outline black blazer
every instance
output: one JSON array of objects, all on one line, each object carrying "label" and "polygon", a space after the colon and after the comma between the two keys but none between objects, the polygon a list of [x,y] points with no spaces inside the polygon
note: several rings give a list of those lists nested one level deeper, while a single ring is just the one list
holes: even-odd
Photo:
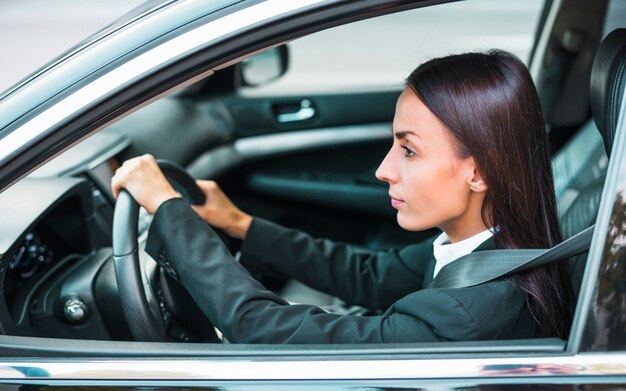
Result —
[{"label": "black blazer", "polygon": [[[230,342],[241,343],[365,343],[528,338],[533,335],[534,326],[523,297],[509,280],[498,280],[474,287],[455,289],[424,289],[432,278],[434,262],[431,240],[401,250],[379,253],[357,250],[350,246],[313,238],[299,231],[284,228],[257,218],[253,222],[242,247],[242,262],[273,269],[287,276],[296,278],[314,288],[336,295],[348,303],[386,310],[380,316],[357,316],[332,314],[312,305],[291,305],[256,281],[243,266],[234,260],[217,235],[182,199],[171,199],[162,204],[156,213],[150,229],[146,250],[155,260],[165,256],[173,264],[182,282],[201,309]],[[493,248],[493,241],[486,241],[479,249]]]}]

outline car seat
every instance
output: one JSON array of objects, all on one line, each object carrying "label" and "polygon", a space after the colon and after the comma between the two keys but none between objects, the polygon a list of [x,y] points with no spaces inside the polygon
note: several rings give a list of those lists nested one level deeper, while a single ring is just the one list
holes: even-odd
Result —
[{"label": "car seat", "polygon": [[[613,31],[604,38],[597,52],[593,63],[590,80],[590,102],[593,119],[602,137],[607,156],[610,157],[626,80],[626,29],[618,29]],[[561,227],[565,237],[569,237],[595,223],[604,183],[604,177],[598,177],[582,189],[564,213],[561,220]],[[573,269],[572,278],[575,292],[578,292],[585,266],[587,255],[582,255],[573,260]]]}]

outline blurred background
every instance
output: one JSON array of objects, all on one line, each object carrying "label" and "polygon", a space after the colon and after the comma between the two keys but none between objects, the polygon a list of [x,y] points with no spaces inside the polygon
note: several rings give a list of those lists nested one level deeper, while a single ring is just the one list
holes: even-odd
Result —
[{"label": "blurred background", "polygon": [[[511,51],[527,62],[537,22],[545,0],[504,1],[500,0],[471,0],[391,15],[325,31],[290,43],[290,65],[287,74],[279,80],[252,93],[287,93],[304,89],[328,91],[385,87],[396,88],[416,65],[431,58],[449,54],[497,47]],[[0,69],[0,92],[7,89],[57,56],[142,3],[145,0],[0,0],[0,49],[4,60]]]},{"label": "blurred background", "polygon": [[4,91],[83,39],[99,30],[143,2],[145,0],[0,0],[0,52],[3,60],[0,69],[0,91]]}]

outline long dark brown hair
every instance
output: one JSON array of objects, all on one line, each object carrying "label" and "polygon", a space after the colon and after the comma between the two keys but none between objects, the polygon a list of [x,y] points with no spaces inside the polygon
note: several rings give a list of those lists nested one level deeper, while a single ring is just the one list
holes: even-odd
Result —
[{"label": "long dark brown hair", "polygon": [[[545,248],[553,246],[562,240],[558,222],[550,158],[550,148],[538,95],[526,66],[515,55],[499,50],[494,50],[484,53],[470,53],[439,58],[426,62],[413,71],[407,80],[407,85],[452,134],[458,154],[461,158],[473,157],[488,187],[482,209],[482,219],[486,226],[497,229],[494,239],[499,248]],[[568,338],[574,303],[574,296],[567,266],[561,261],[516,274],[513,280],[518,288],[525,296],[528,307],[537,324],[535,336]]]}]

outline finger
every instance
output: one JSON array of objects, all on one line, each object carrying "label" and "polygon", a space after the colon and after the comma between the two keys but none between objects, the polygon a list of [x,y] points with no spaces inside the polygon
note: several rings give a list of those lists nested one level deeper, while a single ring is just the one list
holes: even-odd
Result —
[{"label": "finger", "polygon": [[148,172],[164,181],[168,181],[165,175],[159,166],[156,159],[153,155],[149,154],[141,155],[142,168]]},{"label": "finger", "polygon": [[216,193],[220,191],[219,187],[215,181],[205,180],[196,180],[196,182],[198,186],[203,192],[207,197],[207,198],[215,196]]},{"label": "finger", "polygon": [[210,181],[206,180],[197,180],[195,181],[199,188],[200,187],[202,189],[208,189]]},{"label": "finger", "polygon": [[117,199],[121,190],[122,187],[118,177],[117,176],[113,176],[111,180],[111,185],[112,193],[114,198]]},{"label": "finger", "polygon": [[156,161],[155,157],[153,155],[149,154],[145,154],[140,157],[140,160],[143,166],[149,169],[159,173],[162,174],[162,172]]},{"label": "finger", "polygon": [[156,160],[154,156],[150,154],[145,154],[141,156],[141,160],[142,158],[143,160],[151,163],[155,163],[156,165]]},{"label": "finger", "polygon": [[121,190],[126,187],[126,180],[128,176],[129,170],[132,165],[132,161],[131,164],[125,166],[123,165],[116,170],[111,180],[112,191],[115,199],[117,199]]}]

